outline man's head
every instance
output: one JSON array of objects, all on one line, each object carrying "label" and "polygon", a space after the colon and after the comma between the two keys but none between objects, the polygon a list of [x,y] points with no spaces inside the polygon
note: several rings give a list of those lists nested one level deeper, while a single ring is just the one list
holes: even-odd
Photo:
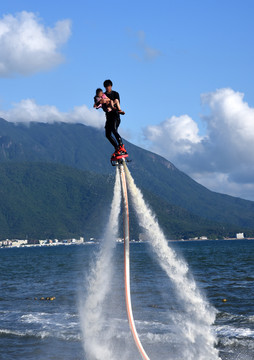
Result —
[{"label": "man's head", "polygon": [[105,80],[103,84],[106,90],[106,92],[110,93],[112,91],[112,87],[113,85],[112,81],[108,79],[109,80]]}]

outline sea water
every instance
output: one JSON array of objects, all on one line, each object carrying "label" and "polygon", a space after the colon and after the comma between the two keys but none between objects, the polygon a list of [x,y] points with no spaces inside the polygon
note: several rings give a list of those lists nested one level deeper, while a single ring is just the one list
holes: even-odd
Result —
[{"label": "sea water", "polygon": [[[87,360],[83,348],[83,341],[79,311],[80,295],[86,276],[100,248],[99,244],[89,245],[57,246],[48,247],[0,249],[0,359],[16,359],[20,360],[49,359],[82,359]],[[217,312],[213,330],[217,334],[219,354],[222,360],[252,360],[254,356],[254,240],[225,241],[207,241],[169,242],[170,246],[186,260],[200,289]],[[133,310],[137,328],[142,342],[151,360],[170,359],[177,359],[177,349],[182,340],[175,337],[174,326],[169,315],[177,312],[178,301],[174,296],[171,284],[165,272],[161,269],[150,248],[147,243],[131,243],[131,283]],[[123,244],[117,244],[112,260],[114,267],[112,279],[111,293],[107,302],[106,317],[114,328],[115,338],[115,351],[127,354],[124,358],[128,359],[127,345],[135,347],[129,330],[124,303],[123,266]],[[55,300],[40,300],[41,297],[55,297]],[[139,360],[138,353],[135,359]]]}]

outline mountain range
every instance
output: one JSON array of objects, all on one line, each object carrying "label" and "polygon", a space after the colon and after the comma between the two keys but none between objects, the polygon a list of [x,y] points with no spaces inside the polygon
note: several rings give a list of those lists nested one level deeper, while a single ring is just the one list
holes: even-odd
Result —
[{"label": "mountain range", "polygon": [[[105,138],[103,131],[80,124],[62,123],[47,124],[43,123],[15,124],[0,118],[0,238],[11,237],[61,237],[82,235],[101,236],[112,195],[115,168],[111,166],[109,159],[113,148]],[[254,202],[210,191],[179,170],[170,162],[160,156],[136,146],[126,141],[125,144],[132,162],[128,165],[137,185],[141,188],[146,199],[156,214],[163,229],[169,237],[184,237],[206,235],[210,237],[234,236],[236,232],[244,232],[251,237],[254,233]],[[132,232],[135,237],[140,230],[133,214],[132,219]]]}]

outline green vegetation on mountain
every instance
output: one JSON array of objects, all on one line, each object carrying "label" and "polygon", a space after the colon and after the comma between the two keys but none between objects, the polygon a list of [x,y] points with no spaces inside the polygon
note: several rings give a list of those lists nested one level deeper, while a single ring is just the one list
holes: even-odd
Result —
[{"label": "green vegetation on mountain", "polygon": [[[89,237],[101,237],[107,222],[113,191],[114,176],[91,173],[61,165],[42,163],[0,163],[0,221],[1,227],[0,238],[26,238],[32,239],[45,238],[61,238],[82,236]],[[163,229],[169,238],[194,236],[205,234],[222,236],[222,230],[230,232],[233,228],[229,226],[220,227],[215,223],[204,220],[197,216],[192,214],[181,208],[170,204],[144,189],[144,196],[156,214]],[[131,235],[136,238],[141,230],[138,226],[134,212],[131,210]]]},{"label": "green vegetation on mountain", "polygon": [[[27,125],[10,123],[0,118],[0,202],[0,237],[56,237],[75,236],[85,234],[100,236],[112,196],[114,169],[108,161],[113,148],[105,138],[103,131],[79,124],[56,123],[52,124],[34,123]],[[143,191],[168,236],[177,237],[206,235],[213,236],[234,235],[236,231],[244,231],[249,235],[253,235],[254,225],[254,202],[216,193],[208,190],[177,169],[172,163],[157,155],[126,142],[129,154],[132,159],[129,168],[137,184]],[[139,231],[133,215],[133,231],[136,235]]]},{"label": "green vegetation on mountain", "polygon": [[2,163],[0,166],[0,238],[24,238],[26,237],[35,239],[42,238],[53,238],[57,237],[62,238],[86,235],[98,235],[105,223],[105,217],[108,213],[108,208],[112,198],[112,189],[113,177],[94,174],[66,167],[66,166],[41,163]]}]

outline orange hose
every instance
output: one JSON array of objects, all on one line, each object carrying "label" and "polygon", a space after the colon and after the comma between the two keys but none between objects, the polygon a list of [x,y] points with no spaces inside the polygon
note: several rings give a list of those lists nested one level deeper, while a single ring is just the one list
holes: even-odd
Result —
[{"label": "orange hose", "polygon": [[127,164],[119,164],[119,167],[121,178],[122,191],[124,207],[124,267],[125,289],[125,295],[127,314],[129,322],[130,329],[132,333],[135,343],[141,355],[143,360],[150,360],[143,347],[138,335],[135,324],[133,316],[131,301],[130,286],[130,274],[129,251],[129,217],[128,196],[127,187],[124,167]]}]

